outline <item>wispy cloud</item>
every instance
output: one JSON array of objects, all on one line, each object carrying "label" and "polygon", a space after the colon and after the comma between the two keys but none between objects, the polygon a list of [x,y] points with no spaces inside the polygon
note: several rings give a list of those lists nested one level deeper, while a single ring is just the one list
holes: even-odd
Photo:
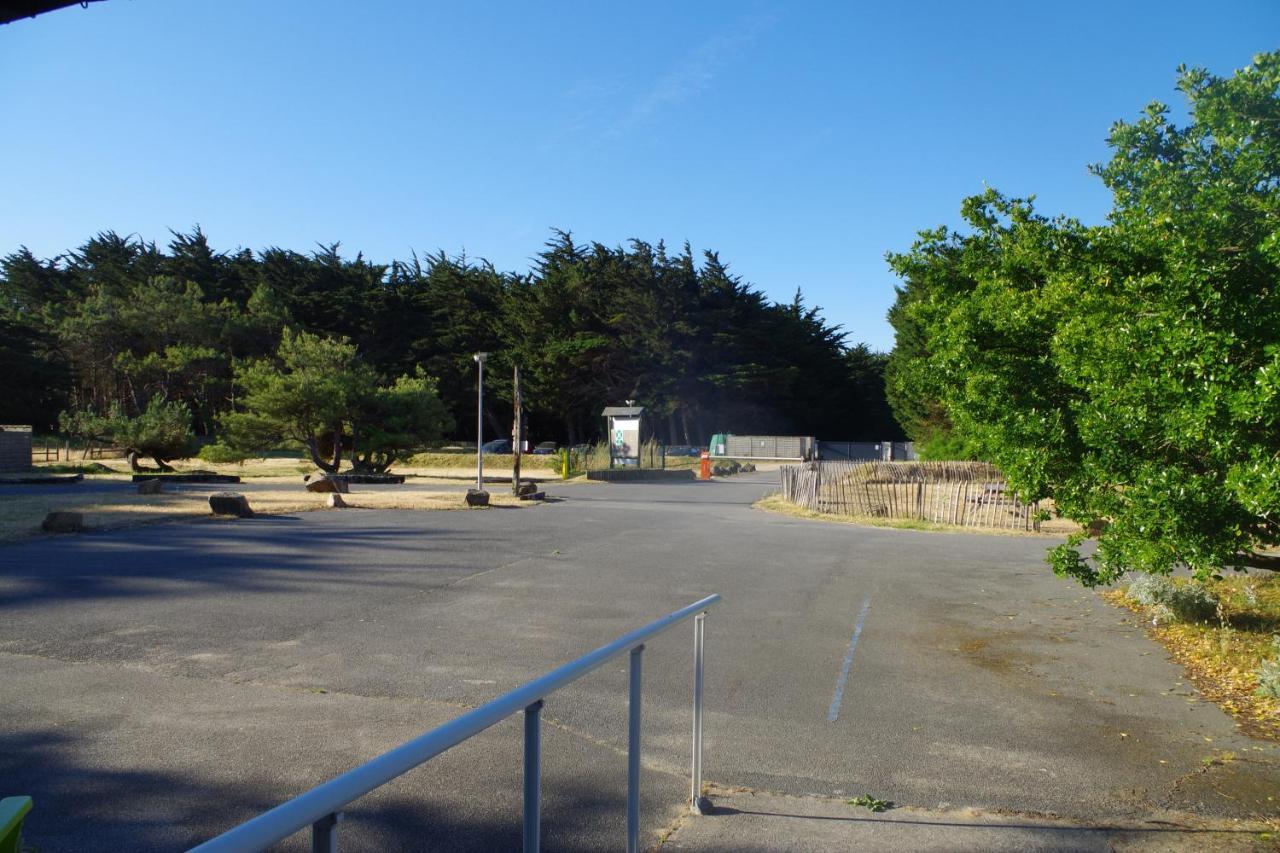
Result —
[{"label": "wispy cloud", "polygon": [[561,96],[569,114],[548,138],[544,140],[541,147],[545,151],[555,150],[561,144],[574,138],[581,138],[611,119],[608,106],[625,95],[625,87],[622,81],[615,77],[598,77],[581,80]]},{"label": "wispy cloud", "polygon": [[777,19],[771,11],[749,14],[728,31],[713,34],[677,63],[636,99],[617,121],[606,132],[606,137],[617,137],[653,120],[666,109],[695,97],[708,89],[719,74],[764,29]]},{"label": "wispy cloud", "polygon": [[573,139],[599,141],[618,138],[657,119],[663,111],[706,92],[724,69],[736,59],[759,34],[777,19],[772,12],[758,12],[743,17],[728,29],[711,35],[654,80],[642,86],[617,76],[602,76],[580,80],[561,96],[568,114],[542,146],[543,151],[550,151]]}]

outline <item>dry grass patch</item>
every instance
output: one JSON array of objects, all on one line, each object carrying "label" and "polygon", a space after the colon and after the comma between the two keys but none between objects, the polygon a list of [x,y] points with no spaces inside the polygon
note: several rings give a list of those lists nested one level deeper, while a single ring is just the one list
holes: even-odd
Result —
[{"label": "dry grass patch", "polygon": [[[174,490],[156,495],[140,495],[135,493],[78,495],[74,493],[6,497],[0,503],[0,542],[14,542],[40,533],[40,523],[48,512],[58,510],[82,512],[86,528],[99,530],[123,528],[144,524],[212,517],[208,502],[209,491]],[[466,509],[463,494],[455,492],[397,491],[389,489],[360,491],[342,496],[349,509],[450,510]],[[327,495],[307,492],[299,486],[299,492],[261,491],[250,488],[242,489],[255,513],[266,515],[281,515],[327,509]],[[492,491],[489,502],[494,506],[527,508],[538,503],[518,500],[508,493]]]},{"label": "dry grass patch", "polygon": [[127,476],[129,472],[127,464],[112,460],[110,464],[94,460],[81,462],[34,462],[29,473],[35,475],[69,475],[73,474],[96,475],[109,475],[113,478],[121,478]]},{"label": "dry grass patch", "polygon": [[[209,471],[222,474],[239,476],[246,479],[264,477],[292,477],[299,478],[301,474],[314,471],[315,467],[299,456],[283,455],[248,459],[241,463],[210,463],[197,458],[175,460],[170,463],[176,472]],[[33,463],[33,472],[62,473],[82,473],[93,476],[105,476],[111,479],[129,478],[133,473],[124,459],[112,459],[103,461],[50,463]],[[154,463],[145,459],[140,463],[149,468],[154,467]]]},{"label": "dry grass patch", "polygon": [[196,458],[192,458],[173,461],[171,465],[179,473],[194,471],[212,471],[219,474],[236,475],[246,479],[265,477],[292,477],[300,480],[301,474],[314,472],[317,468],[299,454],[250,458],[240,463],[212,463]]},{"label": "dry grass patch", "polygon": [[950,525],[913,519],[892,519],[820,512],[801,507],[787,500],[779,493],[773,493],[754,503],[754,508],[794,517],[830,522],[883,528],[948,533],[964,533],[984,535],[1047,537],[1055,537],[1061,534],[1056,531],[1036,531]]},{"label": "dry grass patch", "polygon": [[[300,482],[302,474],[317,474],[318,468],[300,454],[274,454],[267,457],[250,458],[240,463],[212,463],[196,458],[177,460],[170,463],[177,473],[200,471],[237,476],[247,481],[265,478],[279,478]],[[457,475],[473,472],[475,468],[475,454],[422,453],[392,467],[390,473],[416,477],[442,476],[452,479]],[[32,471],[54,473],[82,473],[95,476],[103,475],[113,479],[129,478],[132,473],[124,460],[109,460],[105,462],[35,464]],[[523,454],[522,470],[540,476],[556,471],[554,456]],[[485,454],[485,472],[494,476],[510,476],[514,461],[511,455]],[[348,467],[342,471],[343,475],[352,473]],[[143,460],[143,464],[150,467],[148,460]]]},{"label": "dry grass patch", "polygon": [[[1147,624],[1147,633],[1168,650],[1200,692],[1234,717],[1242,731],[1256,737],[1280,741],[1280,699],[1258,695],[1258,671],[1263,662],[1275,655],[1272,637],[1280,633],[1280,578],[1236,575],[1203,585],[1219,603],[1218,614],[1206,622],[1151,621],[1152,610],[1126,597],[1124,588],[1101,593],[1109,602],[1143,616]],[[1173,579],[1177,585],[1193,583],[1188,579]]]},{"label": "dry grass patch", "polygon": [[[392,468],[394,473],[404,473],[413,469],[423,469],[458,468],[474,470],[476,462],[475,450],[467,452],[444,452],[440,451],[415,454],[403,463]],[[522,453],[521,458],[522,469],[547,470],[558,469],[559,459],[558,455]],[[511,469],[514,465],[514,455],[487,453],[483,456],[485,469]]]}]

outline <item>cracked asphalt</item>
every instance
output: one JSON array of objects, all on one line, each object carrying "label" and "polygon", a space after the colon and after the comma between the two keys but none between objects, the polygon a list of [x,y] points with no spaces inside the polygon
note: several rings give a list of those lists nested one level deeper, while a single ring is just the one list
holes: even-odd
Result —
[{"label": "cracked asphalt", "polygon": [[[0,773],[4,791],[36,797],[27,835],[40,850],[177,850],[192,845],[646,622],[714,591],[725,597],[708,619],[705,778],[728,796],[839,798],[865,793],[916,809],[1058,816],[1076,822],[1276,818],[1280,757],[1275,745],[1240,735],[1229,717],[1201,698],[1129,615],[1051,574],[1042,559],[1051,539],[915,532],[830,524],[764,513],[750,504],[777,485],[774,473],[708,483],[552,486],[557,502],[533,509],[432,512],[349,510],[216,523],[178,523],[67,538],[42,538],[0,548]],[[513,718],[353,805],[341,830],[343,850],[486,850],[518,848],[520,840],[520,722]],[[544,715],[544,844],[558,850],[616,849],[624,838],[626,671],[621,661],[549,697]],[[649,644],[645,654],[643,819],[646,839],[655,843],[680,822],[688,784],[692,626],[684,626]],[[697,849],[695,827],[731,825],[728,809],[718,817],[691,819],[670,836],[681,849]],[[805,822],[793,820],[775,845],[756,835],[752,849],[804,849]],[[985,849],[957,826],[945,849]],[[1236,759],[1205,769],[1205,758],[1227,751]],[[280,849],[307,849],[299,836]],[[866,609],[851,655],[855,622]]]}]

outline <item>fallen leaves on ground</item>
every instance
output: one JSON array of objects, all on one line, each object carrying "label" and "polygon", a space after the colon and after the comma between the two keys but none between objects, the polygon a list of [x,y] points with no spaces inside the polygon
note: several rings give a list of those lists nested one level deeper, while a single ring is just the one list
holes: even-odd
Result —
[{"label": "fallen leaves on ground", "polygon": [[1152,624],[1148,609],[1126,598],[1122,588],[1101,593],[1111,603],[1144,617],[1147,633],[1168,650],[1172,658],[1184,667],[1189,679],[1204,696],[1217,704],[1237,721],[1242,732],[1263,739],[1280,741],[1280,700],[1257,695],[1257,671],[1262,662],[1273,654],[1272,636],[1280,631],[1280,577],[1235,576],[1208,583],[1206,587],[1222,604],[1223,622],[1200,623],[1166,622]]}]

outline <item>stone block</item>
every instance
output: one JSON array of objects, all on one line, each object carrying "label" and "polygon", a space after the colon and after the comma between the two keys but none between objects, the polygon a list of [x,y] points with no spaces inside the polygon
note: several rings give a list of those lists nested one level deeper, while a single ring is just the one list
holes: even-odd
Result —
[{"label": "stone block", "polygon": [[489,506],[489,492],[475,489],[468,489],[465,500],[468,507],[479,507]]},{"label": "stone block", "polygon": [[349,484],[347,478],[340,476],[323,476],[306,483],[306,489],[311,492],[318,493],[349,493]]},{"label": "stone block", "polygon": [[253,513],[245,496],[234,492],[220,492],[209,495],[210,508],[214,515],[231,516],[243,518],[251,517]]},{"label": "stone block", "polygon": [[84,530],[82,513],[70,511],[53,511],[48,513],[41,525],[43,531],[53,533],[77,533]]},{"label": "stone block", "polygon": [[152,495],[161,494],[163,490],[163,482],[159,479],[151,479],[139,482],[137,492],[141,495]]}]

